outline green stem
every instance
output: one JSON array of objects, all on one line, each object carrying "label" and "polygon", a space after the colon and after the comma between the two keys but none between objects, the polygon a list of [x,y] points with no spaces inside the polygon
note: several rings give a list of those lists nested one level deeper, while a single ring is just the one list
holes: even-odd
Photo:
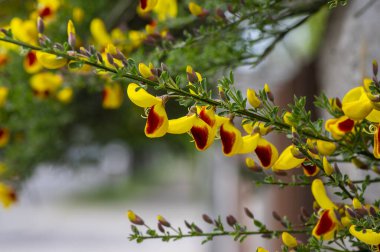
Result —
[{"label": "green stem", "polygon": [[234,236],[238,234],[241,235],[265,235],[263,234],[269,235],[280,234],[284,232],[295,234],[305,233],[309,231],[305,229],[306,230],[287,230],[255,231],[243,231],[239,232],[233,231],[226,231],[215,233],[194,233],[188,234],[170,235],[172,234],[166,235],[160,235],[150,236],[140,235],[136,237],[144,240],[151,239],[161,239],[165,238],[168,239],[178,239],[192,237],[208,237],[229,236]]}]

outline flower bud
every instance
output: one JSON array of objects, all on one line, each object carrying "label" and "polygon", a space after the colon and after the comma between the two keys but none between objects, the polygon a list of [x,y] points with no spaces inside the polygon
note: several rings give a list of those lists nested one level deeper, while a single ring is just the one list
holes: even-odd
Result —
[{"label": "flower bud", "polygon": [[271,102],[274,102],[274,96],[270,89],[269,85],[266,83],[264,86],[264,90],[268,98]]},{"label": "flower bud", "polygon": [[43,33],[45,28],[45,26],[42,18],[40,17],[38,17],[37,20],[37,29],[39,33]]},{"label": "flower bud", "polygon": [[165,233],[165,230],[163,226],[159,221],[157,225],[158,226],[158,230],[163,233]]},{"label": "flower bud", "polygon": [[373,60],[372,65],[373,71],[373,75],[376,76],[377,76],[378,72],[378,64],[376,60]]},{"label": "flower bud", "polygon": [[296,247],[298,244],[296,238],[287,232],[283,232],[281,238],[282,236],[282,240],[284,244],[285,245],[290,248]]},{"label": "flower bud", "polygon": [[273,218],[278,221],[281,221],[282,219],[280,215],[275,211],[273,211],[272,214]]},{"label": "flower bud", "polygon": [[184,222],[186,227],[189,229],[190,229],[193,227],[189,224],[191,223],[189,223],[185,220]]},{"label": "flower bud", "polygon": [[213,220],[206,214],[203,214],[202,217],[205,222],[209,224],[214,224]]},{"label": "flower bud", "polygon": [[144,225],[144,222],[142,218],[141,218],[132,211],[133,210],[128,210],[127,215],[128,218],[130,222],[134,223],[132,224],[140,225]]},{"label": "flower bud", "polygon": [[104,61],[100,53],[98,52],[96,52],[96,54],[98,61],[102,64],[104,64]]},{"label": "flower bud", "polygon": [[166,227],[171,227],[171,225],[163,216],[159,215],[157,217],[158,222],[162,225]]},{"label": "flower bud", "polygon": [[232,227],[236,224],[237,224],[237,221],[235,217],[231,215],[228,215],[226,218],[227,224]]},{"label": "flower bud", "polygon": [[245,214],[249,217],[249,218],[254,219],[254,216],[252,212],[246,207],[244,209]]}]

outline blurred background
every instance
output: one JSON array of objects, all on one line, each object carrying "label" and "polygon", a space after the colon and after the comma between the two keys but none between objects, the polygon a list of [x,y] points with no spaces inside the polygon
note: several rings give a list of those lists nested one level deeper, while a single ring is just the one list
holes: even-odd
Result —
[{"label": "blurred background", "polygon": [[[2,157],[8,168],[3,176],[19,190],[19,200],[11,209],[0,209],[0,251],[12,252],[25,251],[167,251],[229,251],[253,251],[260,245],[272,251],[279,249],[280,243],[250,236],[243,244],[236,244],[230,237],[219,238],[204,245],[196,238],[167,243],[152,239],[141,244],[127,241],[131,226],[125,215],[126,210],[132,209],[152,227],[156,226],[156,215],[161,214],[174,226],[184,227],[184,220],[195,221],[205,231],[211,228],[200,219],[204,212],[214,217],[232,214],[243,222],[249,222],[242,212],[244,207],[250,208],[257,218],[274,228],[280,228],[271,215],[273,210],[297,222],[300,206],[309,206],[312,199],[309,189],[281,189],[265,186],[257,187],[253,180],[260,175],[250,173],[244,166],[244,157],[227,158],[222,155],[218,141],[204,153],[196,151],[189,136],[168,135],[159,139],[145,138],[143,112],[126,98],[115,109],[104,106],[104,84],[110,80],[88,73],[73,74],[67,70],[60,72],[64,77],[64,85],[74,89],[74,96],[70,103],[58,103],[53,98],[37,99],[29,86],[29,80],[34,73],[20,70],[27,52],[7,48],[8,63],[0,67],[0,84],[12,88],[8,103],[0,113],[1,122],[15,133],[7,147],[1,150]],[[371,69],[371,63],[379,54],[380,31],[376,28],[376,16],[380,8],[379,1],[349,1],[347,6],[329,10],[322,8],[302,25],[288,34],[263,61],[255,67],[250,64],[241,67],[241,49],[237,44],[251,39],[257,31],[253,29],[227,30],[216,38],[197,43],[188,48],[172,50],[167,44],[170,37],[156,37],[145,34],[145,42],[122,50],[137,62],[154,63],[164,62],[176,73],[183,73],[188,63],[209,79],[210,84],[229,71],[234,70],[236,84],[243,90],[247,88],[261,89],[265,83],[269,83],[278,105],[283,106],[292,101],[294,95],[308,97],[309,110],[314,95],[324,91],[328,97],[341,96],[360,81]],[[134,42],[131,31],[146,31],[145,26],[152,23],[152,17],[137,14],[138,1],[104,1],[69,0],[59,1],[59,7],[50,9],[55,17],[46,17],[46,35],[56,41],[65,41],[67,19],[74,19],[79,42],[85,45],[95,43],[99,51],[103,46],[98,37],[111,36],[114,43]],[[42,1],[0,0],[0,26],[6,27],[16,15],[24,20],[55,1]],[[178,1],[178,18],[167,22],[171,36],[179,40],[184,39],[183,30],[194,31],[199,24],[187,11],[187,1]],[[98,35],[90,27],[95,18],[102,18],[107,34]],[[286,138],[276,135],[271,140],[281,150],[290,143]],[[253,52],[264,50],[272,41],[262,41],[247,48]],[[169,106],[172,117],[184,114],[187,109]],[[222,5],[223,0],[205,4],[206,9]],[[293,20],[280,20],[279,25],[285,26]],[[230,43],[217,42],[221,35]],[[297,201],[289,203],[289,194]],[[120,79],[119,84],[124,85],[128,81]],[[312,111],[315,118],[319,111]]]}]

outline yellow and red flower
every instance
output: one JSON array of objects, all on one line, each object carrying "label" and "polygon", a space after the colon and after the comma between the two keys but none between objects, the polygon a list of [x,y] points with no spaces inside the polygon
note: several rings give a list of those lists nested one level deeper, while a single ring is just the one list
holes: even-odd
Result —
[{"label": "yellow and red flower", "polygon": [[62,85],[63,81],[63,79],[61,75],[56,74],[49,72],[42,72],[44,73],[40,73],[33,75],[30,79],[30,84],[33,90],[35,95],[40,98],[45,98],[53,94],[55,94],[56,90]]},{"label": "yellow and red flower", "polygon": [[109,83],[104,86],[102,93],[102,104],[103,108],[108,109],[115,109],[119,108],[122,104],[123,100],[123,92],[120,84],[116,83]]},{"label": "yellow and red flower", "polygon": [[42,69],[42,66],[37,59],[37,57],[36,52],[31,50],[31,51],[28,52],[25,57],[23,63],[24,68],[27,73],[32,74],[36,73]]},{"label": "yellow and red flower", "polygon": [[312,232],[313,236],[317,238],[318,239],[329,240],[333,238],[334,234],[337,229],[339,225],[339,223],[336,217],[335,213],[333,209],[327,209],[321,211],[319,219],[317,223]]},{"label": "yellow and red flower", "polygon": [[17,201],[17,197],[16,193],[13,188],[5,184],[1,183],[0,184],[0,201],[2,204],[4,208],[8,208]]},{"label": "yellow and red flower", "polygon": [[265,139],[260,137],[258,141],[257,146],[255,149],[255,152],[260,162],[262,167],[266,169],[270,168],[276,162],[278,158],[278,151],[276,147],[271,143]]},{"label": "yellow and red flower", "polygon": [[145,108],[149,108],[148,116],[145,128],[145,133],[147,137],[153,138],[160,137],[166,134],[168,129],[168,118],[164,106],[164,102],[162,98],[155,97],[142,88],[138,84],[134,83],[130,83],[127,89],[127,93],[130,100],[137,106]]},{"label": "yellow and red flower", "polygon": [[339,139],[346,134],[352,132],[354,128],[355,124],[355,121],[351,119],[347,116],[342,116],[338,118],[333,118],[326,121],[325,126],[326,130],[330,132],[335,139]]},{"label": "yellow and red flower", "polygon": [[7,145],[9,141],[10,137],[10,132],[8,128],[1,127],[0,130],[0,148],[1,148]]}]

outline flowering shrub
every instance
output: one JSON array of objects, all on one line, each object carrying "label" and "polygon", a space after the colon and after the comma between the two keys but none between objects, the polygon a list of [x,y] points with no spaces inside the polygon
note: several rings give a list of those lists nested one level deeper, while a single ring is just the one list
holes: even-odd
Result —
[{"label": "flowering shrub", "polygon": [[[75,23],[81,23],[84,13],[80,8],[73,8],[72,19],[67,22],[67,37],[64,43],[54,42],[44,29],[52,25],[62,6],[60,1],[39,1],[29,19],[14,18],[1,29],[1,46],[0,65],[5,68],[10,60],[17,57],[21,46],[23,59],[19,61],[29,78],[30,87],[28,101],[48,101],[54,105],[64,106],[72,102],[80,88],[66,82],[68,76],[95,76],[103,82],[101,104],[104,109],[118,109],[123,103],[125,90],[130,102],[143,109],[146,119],[144,131],[147,138],[161,138],[168,134],[188,134],[193,140],[197,151],[206,151],[216,141],[221,142],[221,153],[226,156],[245,155],[247,167],[254,172],[265,173],[266,177],[261,183],[285,186],[310,186],[314,198],[313,213],[301,212],[303,224],[300,228],[274,212],[273,216],[285,227],[281,230],[271,230],[254,216],[250,209],[245,208],[244,212],[252,221],[254,230],[242,224],[232,215],[226,216],[226,225],[219,216],[215,219],[203,214],[204,222],[213,226],[213,231],[208,233],[202,231],[199,224],[185,222],[187,230],[175,227],[161,215],[157,217],[157,230],[148,226],[139,215],[130,210],[126,214],[132,225],[130,240],[141,242],[147,239],[177,240],[188,237],[204,237],[204,243],[217,236],[228,235],[241,242],[249,235],[263,235],[268,238],[281,237],[284,251],[346,251],[354,249],[378,251],[380,247],[380,223],[379,200],[372,202],[366,201],[366,189],[368,185],[380,182],[377,164],[380,157],[379,135],[380,109],[380,87],[377,62],[373,61],[373,76],[363,79],[363,84],[348,91],[342,99],[336,98],[329,99],[323,94],[316,98],[315,105],[329,112],[330,119],[312,121],[309,112],[305,110],[305,98],[296,98],[288,111],[275,105],[275,95],[266,83],[261,90],[247,89],[245,93],[235,88],[233,74],[219,80],[217,85],[218,95],[213,95],[212,86],[194,63],[182,68],[153,61],[134,60],[126,55],[137,55],[148,44],[166,46],[171,50],[188,46],[209,33],[215,35],[223,29],[241,32],[239,24],[247,20],[262,32],[261,36],[273,36],[274,41],[257,56],[247,51],[246,45],[234,51],[238,56],[231,62],[232,66],[239,63],[257,64],[267,55],[277,42],[291,30],[305,22],[310,15],[323,7],[325,3],[312,4],[302,15],[307,15],[286,29],[272,33],[264,28],[267,23],[249,14],[248,10],[254,10],[260,14],[274,12],[279,8],[285,8],[280,1],[263,1],[266,3],[235,3],[222,8],[212,9],[213,5],[201,6],[194,2],[188,2],[187,22],[203,22],[205,31],[197,37],[176,38],[172,32],[169,20],[179,22],[177,2],[173,0],[141,0],[137,6],[137,13],[143,17],[151,17],[152,21],[144,29],[125,32],[118,28],[108,31],[103,21],[97,17],[90,21],[90,30],[93,44],[86,47],[76,30]],[[24,141],[19,129],[3,117],[5,126],[0,128],[0,148],[7,148],[8,141]],[[352,180],[338,168],[340,162],[352,162],[358,169],[369,170],[365,180]],[[12,92],[22,93],[10,85],[3,85],[0,89],[0,103],[9,117],[18,111],[5,107],[12,103]],[[8,207],[17,200],[16,191],[5,180],[0,185],[0,200],[4,207]],[[289,144],[281,153],[266,137],[273,132],[279,132],[288,136]],[[166,112],[168,100],[174,100],[189,111],[177,117]],[[275,175],[301,167],[304,175],[296,176],[291,183],[284,182]],[[271,25],[275,26],[296,12],[296,8],[289,8],[287,14],[273,19]],[[300,242],[291,234],[302,233],[309,235],[307,243]],[[325,188],[333,188],[338,199],[332,202]],[[260,39],[236,39],[233,43],[252,43]],[[178,55],[168,53],[166,62],[171,63]],[[7,174],[8,170],[1,165],[0,172]],[[152,59],[157,56],[156,52],[151,52]],[[210,49],[208,57],[216,53]],[[259,246],[256,251],[267,251]],[[242,4],[252,8],[243,9]],[[223,60],[228,60],[229,54]]]}]

